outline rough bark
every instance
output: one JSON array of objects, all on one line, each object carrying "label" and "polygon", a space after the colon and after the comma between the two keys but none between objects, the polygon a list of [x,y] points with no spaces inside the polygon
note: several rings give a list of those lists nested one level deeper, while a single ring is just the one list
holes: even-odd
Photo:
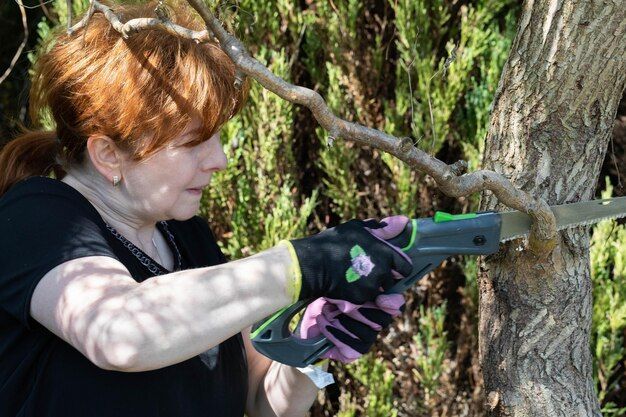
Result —
[{"label": "rough bark", "polygon": [[[592,199],[626,78],[626,10],[623,1],[531,1],[525,1],[516,36],[494,100],[490,129],[487,137],[484,166],[509,177],[514,185],[552,205]],[[601,416],[593,383],[589,339],[592,307],[591,292],[588,227],[576,227],[559,233],[557,248],[546,258],[540,259],[521,249],[523,242],[517,241],[504,245],[499,253],[482,264],[480,276],[480,293],[479,354],[484,377],[489,416]],[[500,209],[493,195],[486,191],[481,204],[482,209]]]}]

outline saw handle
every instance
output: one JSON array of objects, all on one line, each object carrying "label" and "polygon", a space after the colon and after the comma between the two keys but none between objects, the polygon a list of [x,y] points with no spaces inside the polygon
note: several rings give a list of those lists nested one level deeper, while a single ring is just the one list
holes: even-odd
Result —
[{"label": "saw handle", "polygon": [[[391,244],[402,249],[413,261],[413,271],[406,277],[396,282],[392,287],[385,290],[384,294],[403,293],[421,278],[437,267],[443,260],[452,255],[485,255],[494,253],[498,250],[501,220],[498,214],[491,212],[465,214],[456,216],[438,212],[434,218],[412,219],[399,235],[389,240]],[[302,300],[284,308],[273,315],[255,324],[250,337],[256,350],[271,359],[295,367],[304,367],[316,361],[334,345],[323,335],[303,340],[289,330],[289,325],[294,317],[316,299]]]}]

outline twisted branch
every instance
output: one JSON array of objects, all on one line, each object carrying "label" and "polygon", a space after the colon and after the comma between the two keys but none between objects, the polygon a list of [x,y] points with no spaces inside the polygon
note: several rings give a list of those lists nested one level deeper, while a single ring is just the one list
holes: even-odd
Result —
[{"label": "twisted branch", "polygon": [[159,7],[155,8],[156,18],[140,18],[132,19],[123,24],[110,7],[102,4],[96,0],[91,0],[89,10],[79,22],[71,26],[72,15],[71,6],[71,0],[67,0],[68,4],[68,26],[67,33],[70,35],[86,26],[93,15],[96,11],[104,14],[105,18],[111,23],[112,27],[126,39],[133,34],[143,30],[162,30],[174,36],[192,40],[198,43],[204,43],[213,40],[212,34],[208,30],[198,31],[194,31],[175,24],[169,20],[167,14]]},{"label": "twisted branch", "polygon": [[[260,83],[263,87],[290,102],[307,107],[321,126],[329,132],[329,137],[340,138],[379,149],[391,154],[404,162],[414,169],[422,171],[430,175],[445,194],[452,197],[458,197],[485,190],[491,190],[499,201],[506,206],[526,213],[532,218],[532,225],[529,241],[530,250],[537,255],[545,255],[553,249],[556,243],[556,220],[547,203],[541,199],[535,199],[529,194],[516,188],[506,177],[493,171],[481,170],[467,174],[462,174],[467,165],[462,161],[449,165],[420,150],[414,146],[410,138],[398,138],[380,131],[336,117],[319,94],[311,89],[291,84],[271,72],[267,67],[251,56],[242,43],[236,38],[228,33],[202,0],[187,0],[205,22],[208,30],[201,32],[203,37],[211,33],[219,42],[220,46],[235,64],[239,71]],[[94,9],[103,13],[115,29],[125,37],[140,30],[151,29],[164,30],[177,36],[195,40],[201,38],[197,33],[176,25],[164,19],[133,19],[123,25],[110,8],[103,6],[96,0],[91,0]],[[85,16],[79,23],[69,30],[73,32],[83,26],[90,16]]]}]

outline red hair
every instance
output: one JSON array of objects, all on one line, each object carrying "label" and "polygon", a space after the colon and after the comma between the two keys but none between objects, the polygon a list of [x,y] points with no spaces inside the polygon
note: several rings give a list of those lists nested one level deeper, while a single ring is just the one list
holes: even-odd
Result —
[{"label": "red hair", "polygon": [[[0,197],[14,184],[28,176],[56,174],[59,178],[72,163],[82,163],[88,137],[100,134],[110,136],[121,149],[128,151],[133,159],[142,160],[162,148],[173,138],[182,132],[192,118],[200,118],[202,125],[191,146],[209,138],[244,105],[249,85],[235,86],[235,65],[216,43],[196,44],[193,40],[182,39],[159,30],[144,30],[125,39],[114,29],[101,13],[96,13],[86,28],[70,36],[62,32],[53,37],[50,44],[36,62],[30,94],[30,120],[38,121],[43,111],[49,111],[56,124],[56,132],[26,130],[6,145],[0,153]],[[110,6],[123,22],[140,17],[153,16],[156,1],[144,5],[124,6]],[[170,8],[171,21],[197,31],[205,28],[191,9],[180,4],[176,9]]]}]

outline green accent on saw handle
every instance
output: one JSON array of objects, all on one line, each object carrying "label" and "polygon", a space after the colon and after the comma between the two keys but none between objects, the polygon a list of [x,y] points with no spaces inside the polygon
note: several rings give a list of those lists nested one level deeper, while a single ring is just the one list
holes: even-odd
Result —
[{"label": "green accent on saw handle", "polygon": [[459,214],[455,215],[445,212],[437,211],[433,219],[434,223],[440,223],[459,220],[472,219],[477,217],[477,214],[475,213]]},{"label": "green accent on saw handle", "polygon": [[257,337],[266,328],[284,312],[290,307],[293,305],[292,303],[292,305],[285,307],[278,311],[269,318],[263,322],[262,323],[255,331],[250,334],[250,338],[253,339]]}]

